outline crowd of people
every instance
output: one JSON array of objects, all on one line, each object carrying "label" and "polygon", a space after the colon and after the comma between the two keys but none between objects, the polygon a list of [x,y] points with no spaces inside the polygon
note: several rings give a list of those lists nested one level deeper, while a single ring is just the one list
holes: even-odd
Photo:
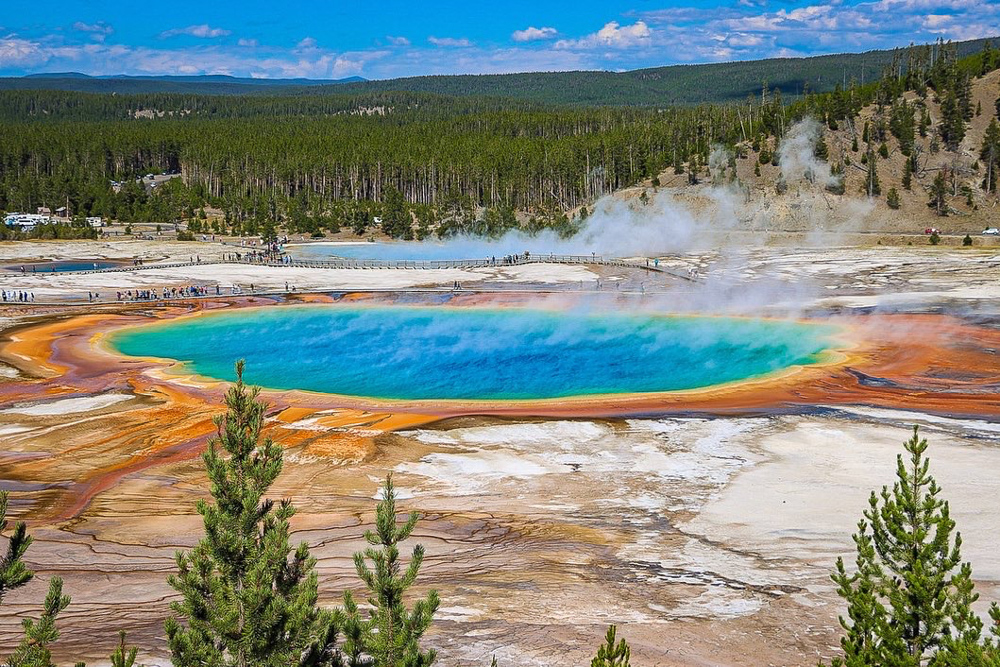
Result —
[{"label": "crowd of people", "polygon": [[19,302],[26,303],[35,301],[34,292],[24,291],[2,290],[2,298],[4,302]]},{"label": "crowd of people", "polygon": [[[530,252],[526,251],[522,254],[514,254],[506,255],[501,258],[500,264],[505,265],[515,265],[527,260],[530,256]],[[497,259],[494,255],[492,258],[492,264],[497,266]]]},{"label": "crowd of people", "polygon": [[284,263],[288,263],[290,258],[274,248],[275,249],[255,250],[245,252],[223,253],[223,261],[243,263],[255,263],[259,264],[279,262]]},{"label": "crowd of people", "polygon": [[[143,289],[120,291],[116,292],[117,301],[152,301],[164,299],[172,299],[205,296],[212,294],[211,287],[192,285],[172,288],[163,287],[159,291],[155,288],[147,290]],[[221,289],[220,285],[214,285],[214,295],[221,295]],[[88,293],[89,300],[96,300],[100,295]],[[237,286],[233,286],[233,290],[239,289]]]}]

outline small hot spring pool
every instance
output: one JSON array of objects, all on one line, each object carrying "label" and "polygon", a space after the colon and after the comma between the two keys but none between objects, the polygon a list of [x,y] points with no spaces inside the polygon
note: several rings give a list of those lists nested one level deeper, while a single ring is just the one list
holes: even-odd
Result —
[{"label": "small hot spring pool", "polygon": [[450,259],[480,259],[476,257],[455,257],[455,249],[442,244],[430,243],[345,243],[306,243],[287,246],[288,253],[296,259],[311,261],[324,261],[334,259],[372,259],[395,262],[402,261],[420,261]]},{"label": "small hot spring pool", "polygon": [[113,268],[121,266],[124,262],[99,259],[92,260],[64,260],[40,263],[29,263],[13,265],[8,265],[3,268],[9,271],[21,272],[22,267],[25,273],[39,273],[85,271]]},{"label": "small hot spring pool", "polygon": [[493,256],[499,257],[516,252],[521,252],[525,249],[513,250],[501,245],[483,241],[478,243],[455,244],[424,242],[325,242],[291,245],[287,246],[288,253],[295,259],[309,261],[324,261],[334,259],[396,261],[429,261],[483,259]]},{"label": "small hot spring pool", "polygon": [[214,313],[120,330],[110,336],[109,345],[124,355],[173,359],[182,362],[187,371],[211,378],[234,380],[234,360],[246,358],[246,381],[274,389],[295,389],[363,397],[392,399],[527,400],[601,394],[657,392],[692,389],[760,376],[795,365],[821,362],[832,345],[837,327],[791,321],[714,317],[681,317],[500,308],[308,305],[257,308]]}]

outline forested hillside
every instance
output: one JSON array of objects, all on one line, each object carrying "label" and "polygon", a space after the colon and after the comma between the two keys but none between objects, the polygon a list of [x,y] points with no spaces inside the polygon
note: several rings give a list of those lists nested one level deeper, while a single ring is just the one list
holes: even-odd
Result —
[{"label": "forested hillside", "polygon": [[[32,212],[36,206],[67,206],[74,215],[99,215],[123,221],[189,222],[192,228],[254,235],[281,227],[320,235],[346,227],[365,235],[379,216],[383,233],[400,238],[460,232],[497,235],[515,226],[573,231],[570,211],[582,211],[600,196],[639,182],[656,183],[664,173],[682,174],[693,184],[706,175],[710,155],[717,146],[729,149],[734,165],[728,177],[736,180],[736,160],[755,162],[758,176],[781,180],[777,146],[793,121],[810,115],[862,145],[854,153],[816,145],[818,156],[831,159],[835,175],[875,168],[890,133],[903,142],[916,131],[934,138],[942,151],[957,151],[975,112],[970,97],[972,82],[1000,65],[1000,52],[990,47],[963,59],[955,46],[939,45],[900,52],[882,78],[864,85],[857,82],[786,105],[779,90],[760,90],[748,99],[733,104],[652,108],[610,107],[557,107],[498,99],[403,93],[233,97],[157,94],[129,96],[57,92],[6,91],[0,97],[0,209]],[[138,175],[175,170],[184,175],[153,191],[136,182]],[[883,110],[863,133],[858,115],[873,103]],[[225,213],[211,222],[199,211],[207,206]],[[867,187],[873,197],[882,190]]]},{"label": "forested hillside", "polygon": [[[560,105],[614,105],[651,106],[684,105],[744,101],[748,96],[759,95],[762,88],[779,91],[787,99],[810,92],[831,92],[839,85],[845,88],[852,80],[862,84],[879,79],[898,60],[905,59],[904,49],[799,58],[784,58],[753,61],[671,66],[622,72],[562,72],[495,75],[433,76],[345,84],[340,92],[364,92],[378,90],[399,90],[457,95],[494,95]],[[963,57],[980,51],[987,40],[973,40],[953,44],[957,57]],[[932,46],[920,47],[930,57]]]},{"label": "forested hillside", "polygon": [[[830,92],[839,84],[845,88],[852,80],[862,84],[879,79],[901,54],[902,49],[798,58],[783,58],[736,62],[669,66],[622,72],[590,71],[520,73],[513,74],[425,76],[373,81],[310,82],[299,80],[264,81],[229,77],[88,77],[77,75],[13,78],[0,78],[0,90],[55,90],[100,93],[135,94],[166,93],[232,95],[332,95],[384,92],[414,92],[471,97],[490,96],[529,101],[542,104],[607,106],[612,105],[656,107],[742,101],[749,95],[758,95],[761,89],[778,90],[787,99],[811,92]],[[986,40],[980,39],[954,43],[959,58],[981,51]]]},{"label": "forested hillside", "polygon": [[[287,220],[305,228],[351,226],[363,232],[376,214],[384,218],[388,233],[405,237],[412,234],[403,207],[409,204],[425,229],[445,219],[475,226],[481,207],[505,210],[505,226],[514,225],[509,210],[532,212],[546,226],[565,224],[562,212],[658,173],[674,161],[702,161],[713,143],[731,144],[741,139],[741,127],[769,132],[780,126],[787,109],[773,101],[763,108],[717,107],[655,111],[619,109],[475,111],[434,117],[420,111],[398,110],[386,115],[282,115],[229,118],[180,117],[115,121],[55,121],[7,123],[0,139],[0,209],[32,210],[34,206],[69,202],[72,211],[130,220],[158,217],[169,222],[206,203],[222,208],[237,228],[253,234],[265,220]],[[131,180],[147,171],[182,171],[187,187],[173,186],[152,198]],[[128,182],[119,194],[112,193],[110,180]]]}]

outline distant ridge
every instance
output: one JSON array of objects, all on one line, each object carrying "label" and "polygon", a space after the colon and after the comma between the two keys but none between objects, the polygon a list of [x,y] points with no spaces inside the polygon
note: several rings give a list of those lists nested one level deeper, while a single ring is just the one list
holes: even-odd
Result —
[{"label": "distant ridge", "polygon": [[101,75],[97,76],[76,72],[34,73],[23,77],[0,77],[0,90],[55,90],[79,92],[132,94],[153,93],[178,93],[232,95],[255,94],[288,94],[300,92],[308,88],[366,82],[364,78],[356,76],[339,79],[322,80],[301,78],[267,79],[223,75],[163,76],[141,75]]},{"label": "distant ridge", "polygon": [[[38,74],[17,78],[0,78],[0,89],[37,89],[119,94],[172,93],[223,95],[258,95],[347,94],[385,92],[429,93],[450,96],[500,97],[544,104],[587,106],[661,106],[732,102],[760,94],[762,86],[779,90],[785,97],[796,97],[807,89],[817,92],[832,91],[837,84],[872,81],[880,77],[896,56],[905,58],[905,47],[897,49],[807,57],[657,67],[621,72],[593,71],[546,72],[485,75],[435,75],[382,80],[367,80],[357,77],[334,80],[241,78],[222,75],[186,76],[90,76],[74,72]],[[954,43],[959,58],[980,51],[987,41],[1000,42],[996,37]]]},{"label": "distant ridge", "polygon": [[38,73],[26,75],[22,78],[29,79],[54,78],[77,79],[86,79],[95,78],[90,75],[78,72],[62,72],[60,73]]},{"label": "distant ridge", "polygon": [[355,76],[338,79],[319,80],[315,79],[301,78],[270,79],[246,77],[235,77],[227,75],[127,75],[123,74],[111,75],[92,75],[76,72],[66,72],[62,73],[39,73],[27,75],[22,78],[43,79],[75,79],[156,81],[169,82],[199,83],[206,82],[229,83],[263,86],[273,85],[277,86],[290,85],[324,85],[367,81],[363,77]]}]

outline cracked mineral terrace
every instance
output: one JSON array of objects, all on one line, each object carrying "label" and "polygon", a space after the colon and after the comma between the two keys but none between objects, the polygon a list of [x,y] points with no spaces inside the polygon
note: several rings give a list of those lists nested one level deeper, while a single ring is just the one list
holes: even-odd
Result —
[{"label": "cracked mineral terrace", "polygon": [[[850,537],[871,489],[890,483],[899,446],[917,422],[931,443],[932,466],[963,536],[963,556],[973,564],[982,606],[1000,598],[1000,556],[994,548],[1000,461],[1000,256],[996,249],[884,248],[800,249],[753,247],[733,253],[701,252],[660,258],[666,266],[697,272],[698,283],[684,284],[637,270],[534,265],[530,277],[494,269],[459,272],[347,272],[218,265],[194,272],[151,268],[130,274],[3,275],[3,289],[29,289],[58,301],[135,286],[254,282],[279,291],[293,274],[300,301],[407,302],[431,299],[402,290],[412,285],[441,291],[448,305],[535,303],[531,290],[560,293],[561,302],[657,311],[843,319],[852,323],[857,345],[838,367],[796,374],[728,392],[641,403],[493,411],[355,404],[335,397],[269,391],[269,431],[286,449],[286,466],[272,493],[296,503],[295,538],[309,542],[319,562],[322,599],[335,605],[343,589],[358,589],[351,560],[372,520],[378,483],[393,470],[404,508],[423,514],[415,536],[428,550],[420,586],[439,588],[443,603],[427,645],[442,648],[443,664],[487,664],[492,654],[508,666],[585,664],[608,623],[623,625],[637,665],[807,665],[832,655],[838,645],[840,604],[828,576],[836,556],[851,553]],[[74,602],[65,613],[56,658],[98,660],[109,654],[119,627],[128,629],[146,664],[167,665],[162,623],[174,594],[166,583],[176,549],[193,546],[202,528],[193,505],[208,489],[198,454],[212,432],[223,384],[165,374],[147,361],[113,358],[94,337],[123,324],[251,303],[243,297],[202,302],[4,307],[0,376],[0,464],[5,487],[14,491],[14,510],[37,539],[28,556],[40,579],[4,600],[0,643],[10,645],[23,617],[35,612],[49,575],[61,575]],[[65,244],[73,251],[45,250],[58,256],[125,257],[132,249]],[[165,261],[180,250],[165,243],[154,252]],[[454,280],[463,282],[464,294],[450,293]],[[376,286],[403,291],[372,296]],[[282,301],[253,297],[252,306]]]}]

